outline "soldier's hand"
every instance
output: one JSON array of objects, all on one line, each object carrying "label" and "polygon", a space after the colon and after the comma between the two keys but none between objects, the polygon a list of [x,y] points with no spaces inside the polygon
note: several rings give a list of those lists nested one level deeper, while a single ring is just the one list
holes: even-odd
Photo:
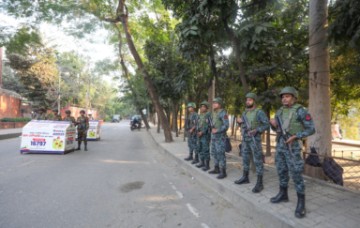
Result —
[{"label": "soldier's hand", "polygon": [[291,144],[295,139],[296,141],[297,136],[296,138],[296,135],[294,135],[290,137],[286,142],[287,144]]},{"label": "soldier's hand", "polygon": [[236,119],[236,121],[240,126],[243,122],[243,119],[239,117]]},{"label": "soldier's hand", "polygon": [[190,129],[189,132],[191,135],[193,133],[193,129]]},{"label": "soldier's hand", "polygon": [[255,136],[257,132],[257,130],[255,129],[252,130],[247,133],[251,136]]},{"label": "soldier's hand", "polygon": [[200,137],[204,134],[202,132],[198,132],[197,135],[199,137]]},{"label": "soldier's hand", "polygon": [[270,119],[270,124],[275,128],[277,128],[277,123],[275,119]]},{"label": "soldier's hand", "polygon": [[217,129],[215,128],[213,128],[212,131],[213,134],[217,133]]}]

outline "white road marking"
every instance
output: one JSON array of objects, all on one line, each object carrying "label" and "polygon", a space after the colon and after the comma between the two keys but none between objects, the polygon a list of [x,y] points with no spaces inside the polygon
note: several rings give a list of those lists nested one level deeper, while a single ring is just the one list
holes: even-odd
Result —
[{"label": "white road marking", "polygon": [[176,191],[176,192],[180,199],[182,199],[184,197],[182,193],[180,191]]},{"label": "white road marking", "polygon": [[26,162],[19,165],[16,167],[22,167],[28,165],[35,162],[33,161],[35,160],[31,160],[31,161]]},{"label": "white road marking", "polygon": [[188,209],[195,217],[199,218],[200,216],[200,215],[197,209],[193,207],[190,203],[187,203],[186,205]]},{"label": "white road marking", "polygon": [[207,224],[203,223],[201,223],[201,226],[204,228],[210,228]]}]

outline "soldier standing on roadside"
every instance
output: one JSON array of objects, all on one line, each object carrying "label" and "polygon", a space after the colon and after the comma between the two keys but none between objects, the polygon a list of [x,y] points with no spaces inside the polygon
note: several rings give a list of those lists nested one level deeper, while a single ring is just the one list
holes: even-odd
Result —
[{"label": "soldier standing on roadside", "polygon": [[208,101],[203,101],[200,105],[200,114],[198,118],[196,130],[197,130],[197,135],[198,139],[197,144],[197,150],[199,154],[200,163],[195,167],[201,168],[204,172],[205,171],[209,170],[210,155],[209,150],[210,134],[209,121],[208,121],[210,114],[208,111],[209,105]]},{"label": "soldier standing on roadside", "polygon": [[77,119],[76,125],[77,123],[78,139],[77,137],[78,143],[78,148],[75,150],[80,150],[81,148],[81,141],[84,141],[84,150],[87,151],[87,132],[89,128],[89,121],[88,117],[85,116],[85,110],[81,110],[80,112],[81,116],[80,115]]},{"label": "soldier standing on roadside", "polygon": [[[265,113],[261,109],[256,107],[257,94],[253,93],[248,93],[246,96],[246,110],[242,115],[243,117],[237,119],[237,123],[241,125],[243,141],[242,144],[243,174],[243,175],[240,179],[235,181],[235,184],[244,184],[249,183],[250,157],[250,153],[252,153],[255,165],[256,166],[257,180],[255,187],[251,191],[257,194],[263,190],[263,171],[264,167],[263,162],[263,156],[261,140],[261,134],[265,131],[269,129],[269,121]],[[249,124],[250,129],[247,129],[246,123],[244,123],[244,117]]]},{"label": "soldier standing on roadside", "polygon": [[[185,130],[187,131],[188,137],[189,156],[183,160],[189,161],[193,159],[192,164],[198,163],[199,162],[198,157],[198,152],[196,151],[197,143],[196,127],[196,123],[198,118],[198,114],[195,111],[196,106],[194,102],[189,102],[187,106],[188,110],[189,113],[187,117]],[[195,153],[195,160],[193,157],[193,153]]]},{"label": "soldier standing on roadside", "polygon": [[214,169],[208,172],[211,174],[220,174],[216,177],[221,180],[227,176],[226,171],[226,164],[225,147],[226,133],[229,127],[229,121],[227,113],[223,108],[223,100],[218,97],[213,99],[213,111],[211,114],[212,123],[211,136],[211,155],[214,161]]},{"label": "soldier standing on roadside", "polygon": [[285,137],[281,134],[278,121],[272,118],[270,122],[272,129],[278,132],[276,142],[277,140],[275,161],[280,183],[280,189],[278,194],[270,200],[273,203],[288,202],[288,193],[289,171],[294,181],[298,199],[295,214],[296,218],[302,218],[306,215],[305,204],[305,187],[302,175],[304,167],[304,162],[301,156],[302,144],[301,140],[315,133],[314,123],[311,116],[305,108],[299,104],[296,103],[298,96],[298,92],[292,87],[286,87],[281,90],[280,95],[283,106],[276,112],[276,117],[282,122],[282,126],[288,137]]},{"label": "soldier standing on roadside", "polygon": [[51,110],[53,111],[52,115],[53,114],[51,118],[47,118],[50,120],[57,121],[61,121],[62,120],[61,115],[58,114],[58,110],[56,109]]},{"label": "soldier standing on roadside", "polygon": [[74,117],[72,116],[71,115],[71,111],[70,110],[67,110],[65,111],[66,117],[62,120],[65,121],[73,122],[71,123],[75,125],[76,123],[76,121]]},{"label": "soldier standing on roadside", "polygon": [[35,117],[36,120],[44,120],[48,119],[46,117],[46,109],[42,107],[38,109]]}]

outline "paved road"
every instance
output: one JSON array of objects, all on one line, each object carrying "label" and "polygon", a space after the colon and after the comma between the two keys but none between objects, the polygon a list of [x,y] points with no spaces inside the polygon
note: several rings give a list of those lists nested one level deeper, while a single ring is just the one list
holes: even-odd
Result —
[{"label": "paved road", "polygon": [[113,227],[127,228],[134,227],[205,227],[257,227],[256,218],[242,216],[233,206],[186,174],[175,162],[161,153],[145,130],[130,132],[127,121],[121,123],[105,124],[101,141],[89,143],[89,151],[78,151],[64,155],[23,155],[19,153],[20,138],[0,140],[0,227],[10,228],[15,227]]}]

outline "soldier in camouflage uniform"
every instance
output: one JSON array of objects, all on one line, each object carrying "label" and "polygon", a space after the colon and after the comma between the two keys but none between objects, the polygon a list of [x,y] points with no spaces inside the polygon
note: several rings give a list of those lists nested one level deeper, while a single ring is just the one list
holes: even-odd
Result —
[{"label": "soldier in camouflage uniform", "polygon": [[70,110],[66,110],[65,112],[66,116],[63,120],[64,121],[68,121],[75,125],[76,123],[76,121],[74,117],[72,116],[71,115],[71,111]]},{"label": "soldier in camouflage uniform", "polygon": [[[243,139],[242,144],[243,171],[243,175],[240,179],[235,181],[235,184],[244,184],[249,183],[250,156],[250,153],[252,153],[254,161],[256,168],[257,178],[257,182],[255,186],[252,190],[252,192],[257,193],[261,192],[263,189],[263,154],[261,140],[261,134],[265,131],[269,129],[269,121],[265,113],[261,109],[256,107],[257,94],[253,93],[248,93],[246,96],[246,109],[242,116],[245,116],[250,126],[248,130],[243,118],[238,118],[237,122],[241,126]],[[254,142],[254,138],[255,140],[255,145]]]},{"label": "soldier in camouflage uniform", "polygon": [[[308,112],[304,107],[296,103],[298,96],[298,92],[292,87],[286,87],[281,90],[280,95],[283,106],[276,112],[276,116],[282,121],[284,129],[289,136],[286,140],[279,132],[279,123],[274,119],[270,120],[271,126],[273,130],[277,131],[277,140],[275,160],[280,183],[280,188],[279,192],[275,197],[271,198],[271,202],[273,203],[288,202],[288,193],[289,171],[295,184],[298,199],[295,214],[296,218],[301,218],[305,216],[306,212],[305,207],[305,187],[302,175],[304,166],[304,162],[301,156],[302,144],[301,140],[315,133],[314,124],[310,114]],[[290,152],[288,147],[292,150]]]},{"label": "soldier in camouflage uniform", "polygon": [[199,115],[196,128],[198,141],[197,142],[197,150],[199,154],[200,163],[196,166],[199,168],[203,167],[202,171],[206,171],[210,169],[209,167],[210,157],[209,151],[210,133],[209,123],[208,118],[209,120],[210,113],[208,112],[209,104],[207,101],[203,101],[200,105],[200,115]]},{"label": "soldier in camouflage uniform", "polygon": [[88,117],[85,116],[85,110],[81,110],[80,112],[81,116],[80,115],[77,119],[76,125],[77,123],[78,139],[78,148],[75,150],[80,150],[81,148],[81,141],[84,141],[84,150],[87,151],[87,132],[89,128],[89,121]]},{"label": "soldier in camouflage uniform", "polygon": [[[185,130],[186,130],[188,134],[188,138],[189,156],[184,160],[188,161],[193,160],[192,164],[198,163],[199,162],[198,155],[197,150],[196,152],[197,142],[196,127],[196,123],[198,118],[198,114],[195,111],[196,106],[195,103],[191,102],[187,104],[187,106],[189,113],[187,117]],[[195,159],[193,158],[193,154],[195,151]]]},{"label": "soldier in camouflage uniform", "polygon": [[38,109],[35,117],[36,120],[45,120],[47,119],[46,114],[46,109],[42,107]]},{"label": "soldier in camouflage uniform", "polygon": [[61,115],[58,114],[58,110],[56,109],[54,109],[52,114],[51,118],[47,118],[50,120],[57,121],[61,121],[62,120]]},{"label": "soldier in camouflage uniform", "polygon": [[211,128],[211,155],[214,161],[214,169],[209,172],[211,174],[220,174],[216,177],[221,180],[227,176],[226,171],[226,164],[225,147],[226,133],[229,127],[229,121],[227,113],[223,108],[223,103],[222,99],[218,97],[219,98],[214,98],[213,103],[213,111],[211,114],[212,125]]}]

